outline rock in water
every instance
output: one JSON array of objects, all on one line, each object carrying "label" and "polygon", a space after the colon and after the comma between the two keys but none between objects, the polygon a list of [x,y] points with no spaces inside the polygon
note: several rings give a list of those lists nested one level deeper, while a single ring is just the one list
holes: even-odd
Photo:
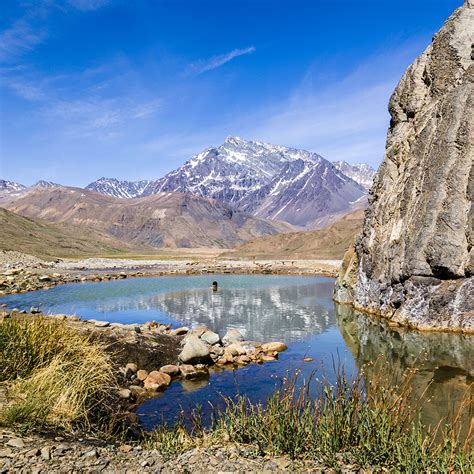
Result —
[{"label": "rock in water", "polygon": [[474,0],[466,0],[465,4],[454,12],[434,38],[432,44],[408,69],[391,97],[389,108],[391,117],[384,160],[378,172],[372,189],[363,229],[355,245],[346,255],[335,288],[335,300],[342,303],[351,303],[354,307],[379,314],[402,324],[424,330],[442,330],[474,332],[474,238],[473,231],[474,209],[472,205],[474,188]]}]

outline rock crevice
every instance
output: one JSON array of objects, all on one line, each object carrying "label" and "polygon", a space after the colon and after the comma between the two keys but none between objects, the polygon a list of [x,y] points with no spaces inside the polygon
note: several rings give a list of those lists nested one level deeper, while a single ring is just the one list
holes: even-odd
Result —
[{"label": "rock crevice", "polygon": [[436,329],[474,332],[474,269],[473,230],[474,210],[472,203],[474,188],[474,62],[471,57],[474,40],[474,1],[468,0],[447,21],[426,50],[407,70],[390,99],[389,109],[391,116],[385,156],[371,191],[363,229],[354,247],[347,254],[336,284],[335,300],[387,317],[404,324],[422,329]]}]

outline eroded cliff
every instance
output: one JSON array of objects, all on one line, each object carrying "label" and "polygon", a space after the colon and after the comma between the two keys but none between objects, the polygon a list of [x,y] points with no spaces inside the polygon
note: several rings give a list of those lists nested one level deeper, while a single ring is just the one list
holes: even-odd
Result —
[{"label": "eroded cliff", "polygon": [[362,232],[355,245],[346,255],[335,289],[335,300],[371,312],[377,313],[399,323],[422,329],[435,329],[474,332],[474,267],[473,230],[474,210],[472,203],[474,182],[474,0],[466,0],[463,6],[456,10],[437,34],[428,48],[407,70],[392,96],[389,105],[391,117],[385,156],[372,188]]}]

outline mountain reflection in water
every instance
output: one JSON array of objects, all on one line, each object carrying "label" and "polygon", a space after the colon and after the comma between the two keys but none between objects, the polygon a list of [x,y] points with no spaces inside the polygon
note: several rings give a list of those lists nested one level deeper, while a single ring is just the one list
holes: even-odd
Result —
[{"label": "mountain reflection in water", "polygon": [[[474,337],[455,333],[425,332],[390,328],[386,322],[353,310],[349,305],[336,305],[336,318],[345,342],[355,358],[358,367],[374,361],[381,356],[387,361],[381,374],[387,385],[392,386],[399,384],[406,369],[416,369],[411,384],[411,398],[413,405],[418,404],[421,408],[421,419],[423,423],[434,427],[445,417],[457,413],[463,399],[469,403],[462,410],[462,418],[463,432],[467,431],[473,414],[474,380]],[[374,370],[380,370],[372,365],[366,368],[367,377],[374,376]]]},{"label": "mountain reflection in water", "polygon": [[311,334],[321,333],[334,324],[333,308],[327,297],[328,291],[323,282],[317,285],[313,283],[306,285],[280,286],[245,288],[221,288],[215,293],[206,288],[189,289],[153,295],[143,295],[138,299],[108,301],[98,306],[98,311],[105,313],[134,310],[158,310],[164,313],[170,318],[189,326],[204,324],[220,335],[224,335],[228,328],[237,328],[245,334],[246,339],[255,341],[284,340],[288,342],[297,341]]}]

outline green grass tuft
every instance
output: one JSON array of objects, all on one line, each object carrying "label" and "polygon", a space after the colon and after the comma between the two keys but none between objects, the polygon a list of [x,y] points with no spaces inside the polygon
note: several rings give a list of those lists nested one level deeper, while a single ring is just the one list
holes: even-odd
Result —
[{"label": "green grass tuft", "polygon": [[365,468],[388,469],[398,472],[474,472],[474,453],[470,436],[461,444],[456,419],[444,427],[428,430],[420,424],[416,416],[416,407],[408,406],[410,377],[410,373],[402,386],[386,390],[377,380],[367,385],[362,376],[351,382],[341,375],[333,386],[326,381],[320,382],[320,395],[316,396],[310,390],[315,384],[314,379],[298,389],[297,378],[285,381],[264,404],[254,404],[244,396],[226,400],[226,409],[216,415],[213,425],[205,431],[198,420],[191,432],[186,431],[182,422],[172,429],[159,428],[152,435],[152,441],[156,447],[170,456],[199,445],[214,445],[222,440],[254,446],[263,455],[286,455],[294,459],[324,461],[328,466],[337,467],[340,463],[355,464]]}]

